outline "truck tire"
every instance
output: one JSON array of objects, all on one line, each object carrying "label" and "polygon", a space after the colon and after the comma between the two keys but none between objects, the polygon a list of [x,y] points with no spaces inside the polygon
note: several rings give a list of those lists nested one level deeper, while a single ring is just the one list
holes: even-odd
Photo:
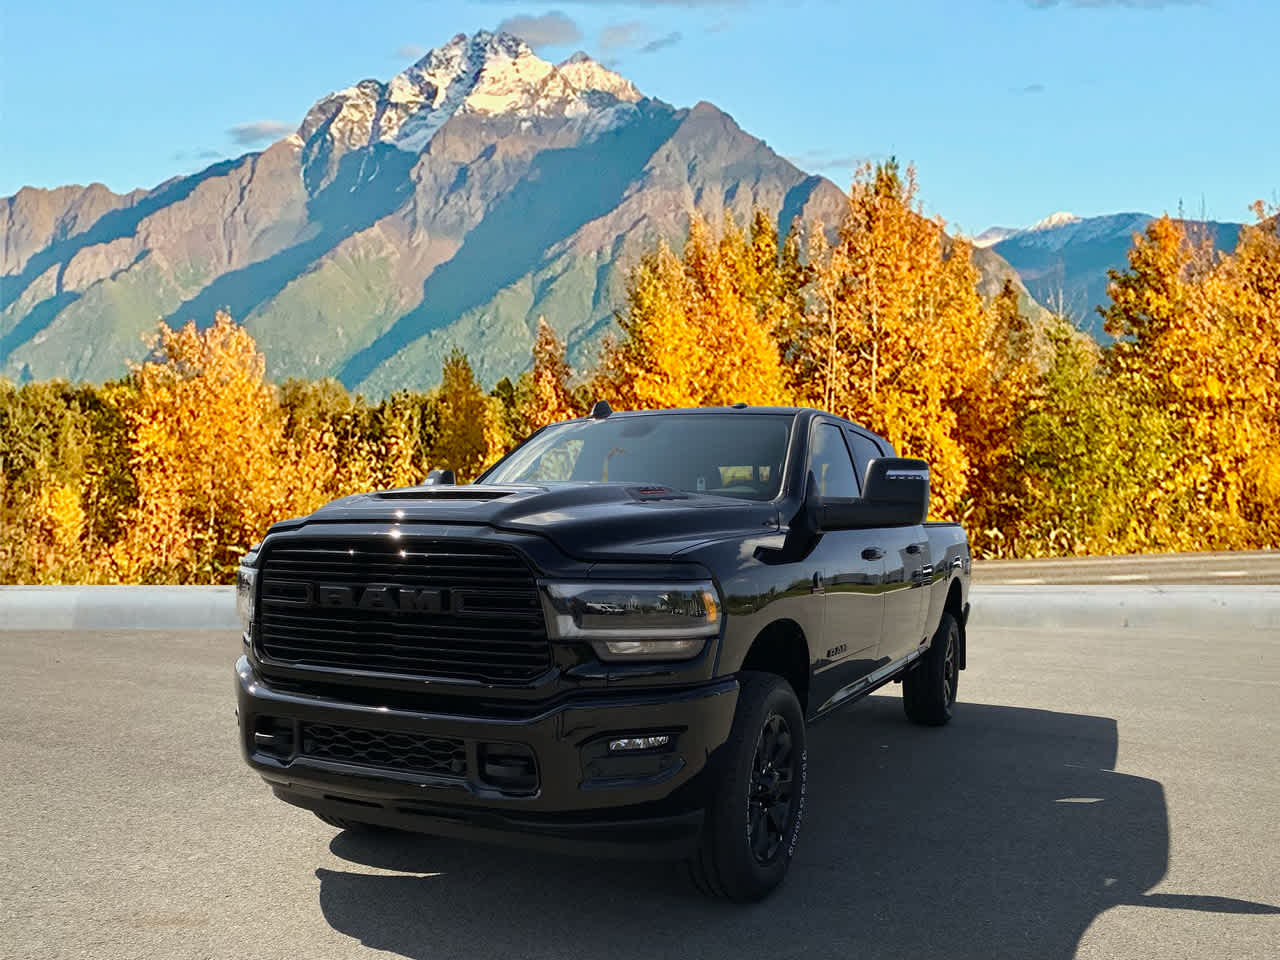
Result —
[{"label": "truck tire", "polygon": [[951,718],[957,695],[960,635],[958,623],[952,614],[944,611],[927,653],[903,676],[903,704],[906,715],[911,722],[922,725],[939,726],[946,724]]},{"label": "truck tire", "polygon": [[760,901],[783,881],[794,853],[805,804],[807,768],[804,715],[794,691],[786,679],[770,673],[743,672],[739,675],[740,689],[732,730],[710,770],[712,784],[699,848],[688,864],[693,883],[706,895],[738,902]]}]

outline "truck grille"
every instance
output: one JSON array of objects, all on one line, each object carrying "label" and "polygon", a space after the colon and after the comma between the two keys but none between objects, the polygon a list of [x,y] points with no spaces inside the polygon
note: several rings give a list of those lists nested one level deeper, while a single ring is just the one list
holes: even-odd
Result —
[{"label": "truck grille", "polygon": [[262,562],[257,644],[259,652],[272,662],[298,667],[512,684],[530,681],[551,667],[551,655],[534,575],[517,552],[503,545],[407,537],[395,539],[384,537],[269,544]]},{"label": "truck grille", "polygon": [[459,739],[431,737],[395,732],[380,731],[317,723],[303,723],[301,729],[301,756],[415,774],[461,778],[466,773],[466,755],[464,742]]}]

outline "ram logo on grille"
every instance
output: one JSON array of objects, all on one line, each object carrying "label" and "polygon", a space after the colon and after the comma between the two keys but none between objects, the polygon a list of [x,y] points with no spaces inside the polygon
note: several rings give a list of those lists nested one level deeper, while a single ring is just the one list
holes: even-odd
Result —
[{"label": "ram logo on grille", "polygon": [[263,548],[260,561],[261,582],[253,648],[269,671],[274,664],[291,671],[288,680],[299,680],[293,671],[323,671],[326,685],[345,673],[360,676],[362,685],[371,676],[430,678],[434,682],[525,684],[553,668],[551,649],[533,568],[516,549],[500,544],[407,535],[396,540],[380,535],[345,537],[280,537]]},{"label": "ram logo on grille", "polygon": [[265,581],[264,586],[264,599],[268,602],[333,609],[354,609],[385,612],[420,613],[443,613],[449,610],[449,594],[445,590],[386,584],[352,585],[332,583],[304,583],[281,581]]}]

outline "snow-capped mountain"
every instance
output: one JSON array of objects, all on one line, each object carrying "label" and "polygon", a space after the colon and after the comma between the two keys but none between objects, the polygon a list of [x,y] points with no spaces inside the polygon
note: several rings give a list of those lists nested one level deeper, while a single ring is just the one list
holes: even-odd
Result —
[{"label": "snow-capped mountain", "polygon": [[[553,65],[513,36],[483,31],[455,37],[388,80],[366,79],[319,99],[294,132],[273,145],[124,196],[102,186],[25,189],[0,201],[0,377],[105,379],[118,376],[145,352],[144,339],[157,321],[207,323],[221,307],[246,324],[264,350],[272,378],[333,376],[370,395],[434,385],[449,348],[463,348],[487,384],[526,368],[540,314],[567,339],[574,361],[589,365],[625,299],[625,272],[660,238],[681,244],[694,210],[715,221],[728,212],[745,224],[755,209],[774,211],[783,230],[797,217],[837,224],[848,200],[834,183],[796,168],[708,102],[683,109],[643,96],[630,81],[581,53]],[[983,249],[976,258],[988,296],[1014,273],[996,254]]]},{"label": "snow-capped mountain", "polygon": [[612,105],[609,101],[632,103],[642,100],[642,95],[631,81],[599,64],[584,52],[579,51],[557,66],[558,70],[587,101],[593,107]]},{"label": "snow-capped mountain", "polygon": [[523,119],[584,116],[590,109],[637,102],[642,96],[632,83],[580,52],[558,66],[536,56],[524,41],[512,36],[481,31],[471,37],[461,33],[385,83],[370,79],[326,96],[311,108],[297,131],[301,142],[309,142],[319,130],[336,143],[353,148],[384,142],[417,154],[449,118],[460,113],[510,116]]},{"label": "snow-capped mountain", "polygon": [[1029,232],[1048,230],[1057,227],[1080,222],[1081,218],[1068,211],[1058,211],[1041,219],[1028,228]]},{"label": "snow-capped mountain", "polygon": [[[1153,219],[1148,213],[1128,212],[1092,217],[1080,217],[1068,212],[1057,212],[1024,229],[990,228],[974,240],[977,245],[988,247],[1007,261],[1014,268],[1037,301],[1069,316],[1096,336],[1104,337],[1096,308],[1107,300],[1108,269],[1125,269],[1134,235],[1142,232]],[[1240,224],[1209,222],[1204,225],[1220,249],[1234,247]]]},{"label": "snow-capped mountain", "polygon": [[[320,99],[308,112],[297,132],[298,142],[305,144],[304,165],[310,173],[323,166],[322,184],[343,154],[379,143],[388,144],[408,153],[420,153],[449,118],[463,114],[504,117],[528,123],[544,118],[582,118],[592,113],[638,102],[643,97],[632,83],[580,52],[558,66],[542,59],[522,40],[510,35],[481,31],[472,36],[458,35],[385,83],[369,79]],[[602,129],[597,117],[592,129]]]},{"label": "snow-capped mountain", "polygon": [[993,226],[985,230],[972,239],[973,246],[980,248],[988,248],[1011,236],[1020,232],[1022,228],[1016,228]]}]

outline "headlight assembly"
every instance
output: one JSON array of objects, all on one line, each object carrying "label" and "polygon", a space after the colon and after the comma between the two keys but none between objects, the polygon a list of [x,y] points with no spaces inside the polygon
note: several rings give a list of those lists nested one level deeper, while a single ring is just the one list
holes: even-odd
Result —
[{"label": "headlight assembly", "polygon": [[236,609],[244,631],[247,637],[251,633],[254,610],[255,592],[257,573],[256,569],[243,565],[238,568],[236,580]]},{"label": "headlight assembly", "polygon": [[707,638],[719,634],[722,616],[718,593],[710,581],[686,583],[544,583],[542,594],[549,630],[555,640],[589,640],[603,660],[674,660],[691,658],[701,652]]}]

